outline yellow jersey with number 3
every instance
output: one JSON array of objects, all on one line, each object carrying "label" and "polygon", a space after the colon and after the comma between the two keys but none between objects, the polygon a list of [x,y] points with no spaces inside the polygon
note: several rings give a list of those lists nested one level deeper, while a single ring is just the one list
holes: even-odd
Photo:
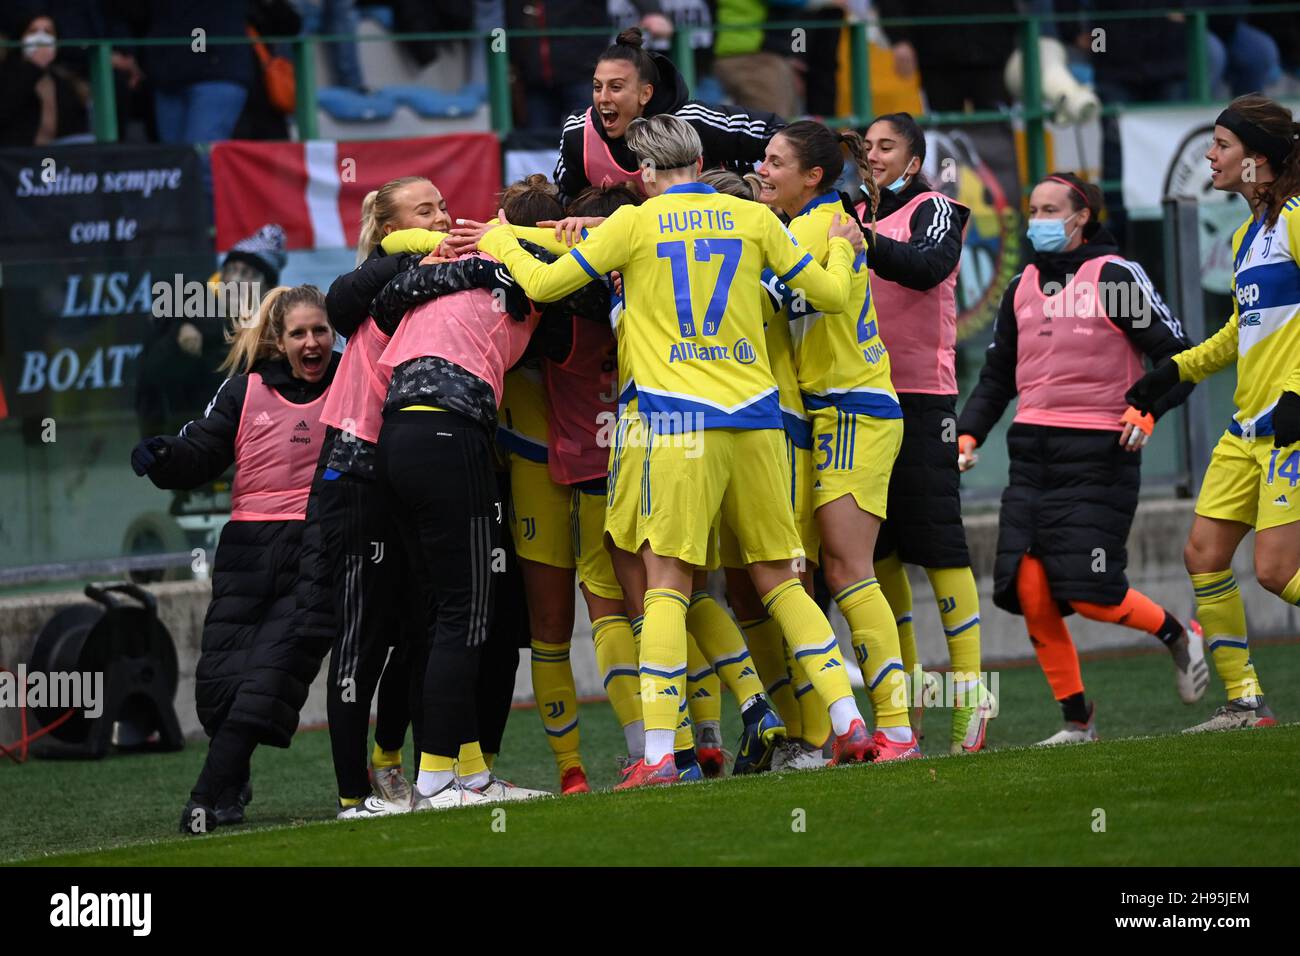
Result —
[{"label": "yellow jersey with number 3", "polygon": [[782,428],[776,384],[768,360],[761,302],[757,292],[765,265],[790,285],[800,287],[813,306],[840,313],[846,306],[853,278],[851,245],[842,238],[823,242],[828,267],[824,270],[764,206],[719,193],[703,183],[676,185],[639,206],[623,206],[567,255],[544,265],[519,248],[509,228],[494,229],[480,243],[481,250],[505,262],[530,298],[549,302],[612,270],[622,271],[625,303],[619,348],[626,347],[641,413],[656,431],[668,432],[710,428]]},{"label": "yellow jersey with number 3", "polygon": [[[793,339],[800,386],[808,412],[832,406],[845,411],[880,418],[901,418],[901,409],[891,379],[889,355],[879,335],[865,252],[856,257],[849,301],[843,309],[812,311],[791,320],[790,329]],[[814,199],[789,224],[796,241],[820,262],[827,256],[826,235],[834,214],[845,214],[838,193],[830,192]],[[799,283],[786,283],[796,289]]]}]

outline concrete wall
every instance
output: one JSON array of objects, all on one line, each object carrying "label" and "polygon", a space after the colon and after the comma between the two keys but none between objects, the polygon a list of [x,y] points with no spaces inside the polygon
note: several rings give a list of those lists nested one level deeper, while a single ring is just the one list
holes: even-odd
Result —
[{"label": "concrete wall", "polygon": [[[1130,539],[1129,574],[1132,584],[1185,619],[1194,609],[1192,592],[1182,565],[1182,547],[1193,515],[1190,501],[1152,501],[1140,507]],[[193,680],[202,626],[211,588],[206,581],[157,584],[151,588],[159,597],[160,617],[176,641],[180,670],[177,711],[187,736],[202,734],[194,712]],[[984,661],[988,663],[1032,657],[1021,619],[998,610],[991,603],[991,571],[996,541],[996,514],[970,516],[966,522],[981,599]],[[59,608],[85,599],[78,590],[0,600],[0,665],[12,668],[29,659],[31,648],[40,629]],[[1258,637],[1292,635],[1300,631],[1300,610],[1264,591],[1255,581],[1252,568],[1253,536],[1248,536],[1239,552],[1235,567],[1246,605],[1251,634]],[[910,568],[915,599],[914,618],[922,662],[927,667],[944,667],[948,661],[938,611],[924,573]],[[1076,615],[1068,620],[1079,649],[1087,651],[1135,646],[1152,646],[1153,639],[1129,630],[1088,621]],[[585,608],[580,598],[571,657],[580,696],[599,696],[601,691]],[[304,724],[325,722],[324,672],[323,668],[301,716]],[[517,701],[532,700],[531,679],[526,650],[521,653],[515,696]],[[8,743],[18,738],[17,713],[10,709],[0,709],[0,743]],[[847,628],[836,610],[832,620],[847,648]]]}]

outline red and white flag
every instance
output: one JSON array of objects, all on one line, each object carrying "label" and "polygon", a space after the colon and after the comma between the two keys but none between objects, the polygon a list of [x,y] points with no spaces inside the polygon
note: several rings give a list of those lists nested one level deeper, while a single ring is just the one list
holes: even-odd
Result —
[{"label": "red and white flag", "polygon": [[437,137],[349,142],[319,141],[299,142],[225,141],[214,145],[211,156],[213,174],[217,248],[223,252],[267,223],[278,223],[285,229],[289,249],[321,249],[355,247],[359,235],[361,202],[368,192],[404,175],[429,177],[446,199],[452,216],[486,221],[496,214],[496,197],[502,187],[500,149],[497,137],[490,133],[465,133]]}]

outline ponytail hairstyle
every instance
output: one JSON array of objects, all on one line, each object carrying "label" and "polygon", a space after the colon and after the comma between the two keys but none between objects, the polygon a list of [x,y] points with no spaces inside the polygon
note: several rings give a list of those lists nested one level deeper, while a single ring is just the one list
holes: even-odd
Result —
[{"label": "ponytail hairstyle", "polygon": [[284,336],[286,316],[297,306],[304,304],[318,308],[326,313],[325,295],[314,285],[279,286],[269,291],[262,299],[255,315],[244,321],[235,316],[224,338],[232,346],[218,370],[235,374],[246,373],[259,361],[281,354],[280,339]]},{"label": "ponytail hairstyle", "polygon": [[643,198],[624,182],[605,186],[590,186],[582,191],[569,205],[564,212],[564,216],[583,217],[607,217],[623,205],[639,205]]},{"label": "ponytail hairstyle", "polygon": [[[1241,139],[1246,150],[1267,156],[1274,180],[1256,183],[1255,196],[1260,207],[1266,210],[1266,227],[1275,227],[1285,202],[1300,194],[1300,123],[1295,122],[1290,111],[1275,101],[1259,94],[1249,94],[1234,99],[1219,118],[1219,124],[1227,126]],[[1232,123],[1225,122],[1233,113],[1238,122]]]},{"label": "ponytail hairstyle", "polygon": [[659,72],[651,54],[643,48],[643,34],[639,27],[632,27],[619,32],[614,44],[606,48],[598,58],[597,63],[612,60],[620,60],[630,63],[636,69],[639,81],[643,84],[649,84],[657,89],[660,83]]},{"label": "ponytail hairstyle", "polygon": [[705,170],[700,174],[698,181],[711,187],[718,192],[749,201],[758,201],[761,180],[755,173],[748,173],[744,177],[733,171],[720,168]]},{"label": "ponytail hairstyle", "polygon": [[1086,208],[1090,211],[1090,218],[1082,233],[1084,241],[1090,241],[1101,228],[1100,217],[1103,207],[1103,195],[1100,187],[1093,183],[1085,181],[1073,172],[1052,172],[1040,182],[1054,182],[1066,185],[1072,210],[1076,212]]},{"label": "ponytail hairstyle", "polygon": [[384,227],[392,222],[397,217],[396,195],[404,186],[419,182],[430,182],[426,177],[408,176],[392,180],[375,190],[370,191],[362,200],[360,231],[357,250],[357,265],[365,260],[384,237]]},{"label": "ponytail hairstyle", "polygon": [[523,226],[534,226],[541,221],[560,219],[564,217],[564,208],[559,198],[558,188],[543,175],[535,173],[506,187],[500,196],[499,205],[505,212],[508,220],[511,224]]},{"label": "ponytail hairstyle", "polygon": [[802,169],[821,168],[822,172],[819,188],[822,194],[834,191],[834,184],[842,171],[846,154],[856,166],[868,197],[868,205],[873,232],[880,198],[879,191],[866,159],[866,151],[861,135],[851,129],[836,133],[821,123],[809,120],[800,120],[780,129],[777,133],[789,142]]}]

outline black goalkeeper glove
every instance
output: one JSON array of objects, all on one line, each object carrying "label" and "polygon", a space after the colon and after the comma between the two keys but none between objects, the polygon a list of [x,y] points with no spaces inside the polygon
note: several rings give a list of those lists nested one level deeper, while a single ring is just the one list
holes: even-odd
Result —
[{"label": "black goalkeeper glove", "polygon": [[1273,411],[1274,441],[1275,447],[1284,447],[1300,441],[1300,394],[1288,391],[1282,393]]},{"label": "black goalkeeper glove", "polygon": [[1179,368],[1172,358],[1166,358],[1135,382],[1125,395],[1125,400],[1143,414],[1153,414],[1156,403],[1179,384],[1180,380]]}]

